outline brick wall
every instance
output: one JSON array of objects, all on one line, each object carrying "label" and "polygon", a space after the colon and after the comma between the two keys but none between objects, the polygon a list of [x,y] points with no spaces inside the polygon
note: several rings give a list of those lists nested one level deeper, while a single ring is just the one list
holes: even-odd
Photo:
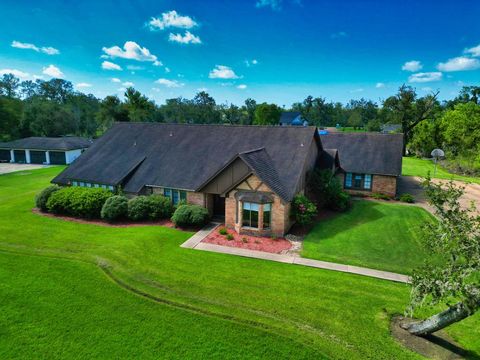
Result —
[{"label": "brick wall", "polygon": [[[355,190],[349,189],[344,190],[353,195],[357,195],[364,196],[368,195],[372,193],[381,193],[392,197],[396,196],[397,184],[397,177],[393,176],[379,175],[373,175],[372,182],[372,190],[370,191]],[[336,176],[341,183],[343,187],[344,184],[344,173],[338,173]]]}]

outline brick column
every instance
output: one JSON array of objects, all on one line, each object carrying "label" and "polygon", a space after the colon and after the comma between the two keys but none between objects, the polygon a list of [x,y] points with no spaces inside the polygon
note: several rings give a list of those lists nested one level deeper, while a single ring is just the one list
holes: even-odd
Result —
[{"label": "brick column", "polygon": [[258,221],[258,228],[259,230],[263,230],[263,219],[264,215],[263,208],[263,204],[259,204]]},{"label": "brick column", "polygon": [[50,152],[48,151],[46,151],[46,163],[49,164],[50,164]]}]

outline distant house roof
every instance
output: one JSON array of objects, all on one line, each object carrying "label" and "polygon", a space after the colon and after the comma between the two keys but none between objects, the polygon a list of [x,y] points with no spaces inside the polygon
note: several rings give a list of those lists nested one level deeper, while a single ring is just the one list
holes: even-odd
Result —
[{"label": "distant house roof", "polygon": [[7,149],[23,149],[46,150],[56,150],[65,151],[77,149],[81,149],[88,148],[92,143],[92,141],[85,138],[79,137],[74,137],[66,136],[64,137],[30,137],[12,141],[10,142],[0,143],[0,148]]},{"label": "distant house roof", "polygon": [[280,120],[280,124],[284,126],[291,125],[303,125],[304,120],[305,121],[302,117],[300,112],[294,111],[289,111],[287,112],[283,112],[281,115]]},{"label": "distant house roof", "polygon": [[338,132],[319,136],[324,149],[336,149],[338,152],[340,167],[347,172],[388,175],[397,176],[401,175],[402,165],[402,158],[403,138],[402,134],[357,133],[342,133]]},{"label": "distant house roof", "polygon": [[381,131],[385,133],[397,132],[402,129],[402,125],[400,124],[385,124],[381,125]]},{"label": "distant house roof", "polygon": [[72,180],[80,180],[115,185],[122,184],[125,192],[138,193],[146,185],[168,187],[196,191],[237,157],[241,158],[270,188],[286,201],[291,200],[294,196],[313,141],[320,145],[316,128],[312,127],[294,128],[290,127],[268,126],[199,125],[147,123],[116,123],[79,158],[53,180],[54,183],[65,184]]}]

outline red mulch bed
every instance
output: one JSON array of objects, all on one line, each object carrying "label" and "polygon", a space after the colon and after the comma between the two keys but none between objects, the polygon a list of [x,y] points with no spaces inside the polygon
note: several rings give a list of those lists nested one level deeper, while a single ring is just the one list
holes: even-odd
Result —
[{"label": "red mulch bed", "polygon": [[[221,235],[218,230],[224,226],[219,226],[214,229],[207,237],[202,240],[202,242],[225,246],[242,248],[252,250],[254,250],[272,253],[280,253],[291,248],[291,244],[288,240],[281,238],[274,239],[267,237],[261,237],[245,235],[241,235],[232,230],[227,229],[227,232],[233,236],[234,240],[228,240],[225,235]],[[246,243],[241,239],[247,239]]]},{"label": "red mulch bed", "polygon": [[[130,221],[128,220],[112,223],[99,219],[83,219],[69,216],[59,215],[49,213],[45,213],[36,208],[33,208],[32,212],[39,215],[78,223],[86,224],[90,224],[103,226],[110,227],[117,227],[121,228],[125,227],[148,226],[162,226],[171,228],[175,228],[174,224],[171,220],[167,219],[160,220],[154,221]],[[195,231],[199,229],[188,229],[190,231]],[[187,230],[187,229],[179,229],[182,230]]]}]

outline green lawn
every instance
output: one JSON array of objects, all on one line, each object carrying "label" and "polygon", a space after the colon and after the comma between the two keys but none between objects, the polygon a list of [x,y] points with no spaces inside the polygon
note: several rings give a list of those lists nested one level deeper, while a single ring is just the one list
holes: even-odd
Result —
[{"label": "green lawn", "polygon": [[414,268],[422,263],[425,253],[419,241],[419,231],[422,222],[432,217],[423,209],[418,207],[368,201],[354,201],[351,209],[332,218],[319,222],[305,239],[302,256],[310,258],[391,271],[406,274],[410,274]]},{"label": "green lawn", "polygon": [[434,176],[434,164],[432,160],[423,159],[412,157],[403,157],[402,175],[407,176],[416,176],[425,178],[429,172],[431,177],[434,178],[450,180],[458,180],[480,184],[480,178],[476,177],[472,177],[453,174],[449,172],[445,169],[438,165]]},{"label": "green lawn", "polygon": [[[155,226],[116,228],[74,223],[38,215],[31,212],[34,196],[61,169],[49,168],[0,176],[0,300],[3,309],[0,318],[0,358],[39,358],[90,357],[141,358],[146,357],[219,358],[321,358],[322,354],[335,359],[420,359],[417,355],[405,349],[390,336],[389,317],[405,310],[410,290],[406,285],[365,277],[298,266],[180,248],[191,233]],[[465,347],[480,354],[480,316],[476,316],[450,328],[450,334]],[[98,269],[97,263],[108,264],[113,275],[130,286],[171,304],[159,304],[128,292],[113,282]]]}]

